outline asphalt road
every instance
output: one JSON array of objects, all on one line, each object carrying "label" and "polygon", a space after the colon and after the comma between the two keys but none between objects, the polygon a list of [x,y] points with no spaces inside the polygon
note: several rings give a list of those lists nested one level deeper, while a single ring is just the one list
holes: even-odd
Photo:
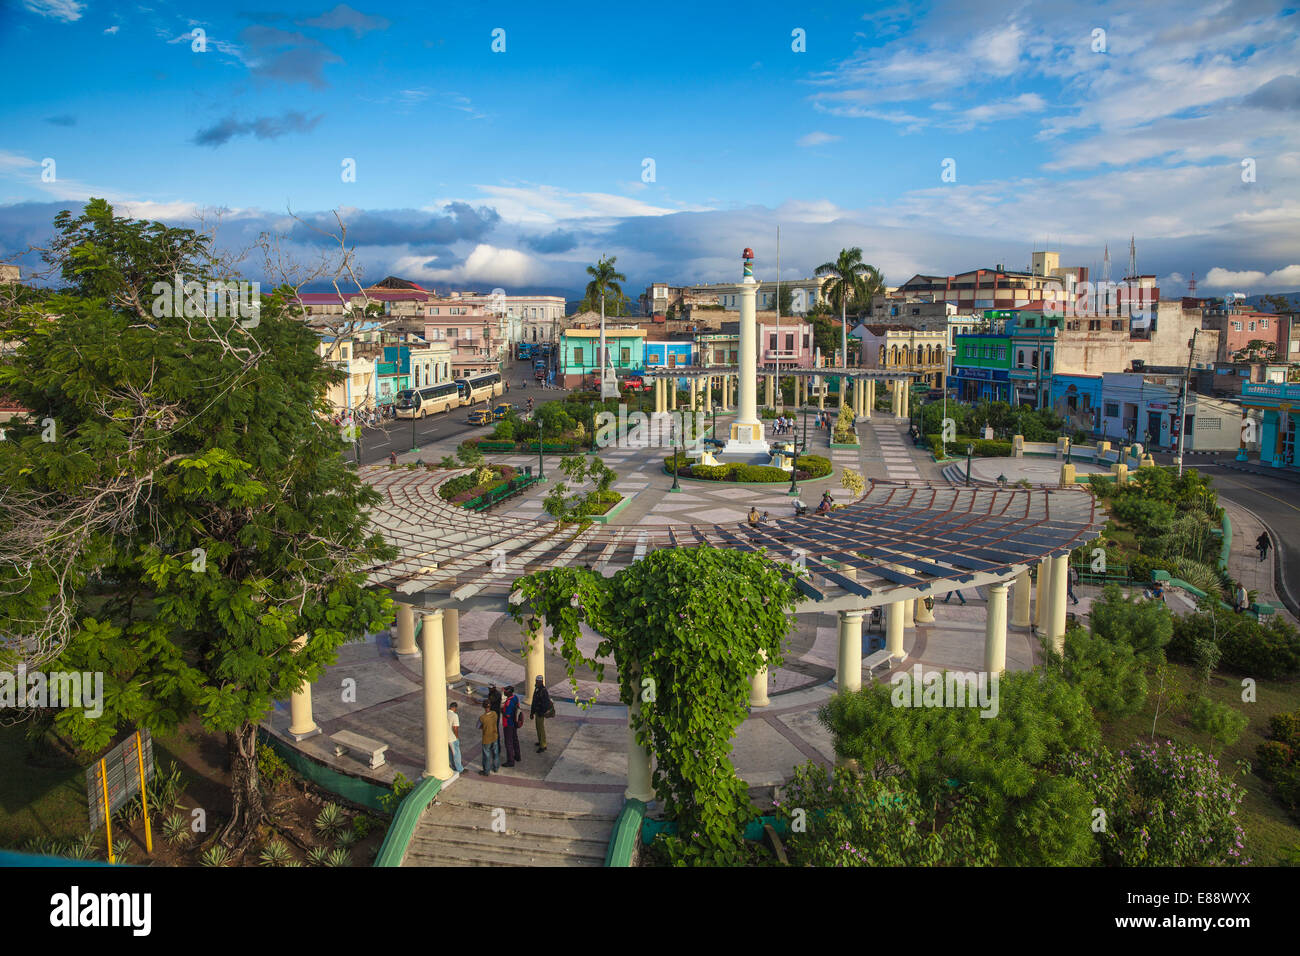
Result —
[{"label": "asphalt road", "polygon": [[[493,430],[493,425],[470,425],[467,420],[472,411],[488,409],[502,401],[523,407],[530,396],[538,403],[563,397],[567,392],[561,389],[542,389],[532,378],[531,362],[513,362],[507,374],[510,391],[491,403],[483,403],[414,421],[415,447],[422,449],[437,441],[453,441],[453,446],[471,437],[487,438]],[[360,460],[362,464],[374,464],[386,461],[392,452],[403,454],[412,450],[412,421],[407,419],[385,421],[379,428],[363,427]],[[355,453],[350,451],[345,457],[355,459]]]},{"label": "asphalt road", "polygon": [[1276,548],[1275,585],[1282,600],[1294,614],[1300,617],[1300,484],[1289,480],[1239,472],[1214,465],[1192,465],[1213,478],[1215,488],[1220,496],[1253,512],[1269,529]]}]

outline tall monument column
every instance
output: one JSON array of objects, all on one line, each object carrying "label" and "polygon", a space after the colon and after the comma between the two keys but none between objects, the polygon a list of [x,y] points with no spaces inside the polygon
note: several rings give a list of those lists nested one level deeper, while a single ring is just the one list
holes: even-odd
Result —
[{"label": "tall monument column", "polygon": [[764,438],[763,425],[757,414],[757,351],[756,296],[758,285],[752,273],[753,251],[747,247],[743,252],[744,272],[740,296],[737,415],[731,426],[730,438],[723,450],[723,454],[769,454],[770,449]]}]

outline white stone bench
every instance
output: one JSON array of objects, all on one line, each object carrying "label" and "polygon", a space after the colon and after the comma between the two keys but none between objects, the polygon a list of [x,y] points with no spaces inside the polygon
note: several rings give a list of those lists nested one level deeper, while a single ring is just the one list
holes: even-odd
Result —
[{"label": "white stone bench", "polygon": [[874,681],[874,674],[875,670],[883,665],[891,665],[896,658],[888,649],[882,649],[867,656],[863,661],[863,666]]},{"label": "white stone bench", "polygon": [[334,734],[329,738],[335,743],[335,756],[341,756],[346,752],[352,751],[358,754],[367,754],[370,769],[375,769],[385,764],[385,755],[388,745],[350,731],[341,731]]}]

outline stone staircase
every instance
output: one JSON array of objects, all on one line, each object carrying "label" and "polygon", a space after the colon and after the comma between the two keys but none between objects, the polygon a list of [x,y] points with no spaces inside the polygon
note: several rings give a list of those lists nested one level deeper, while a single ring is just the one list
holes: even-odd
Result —
[{"label": "stone staircase", "polygon": [[421,819],[403,861],[402,866],[603,866],[613,825],[623,805],[623,794],[562,792],[462,778],[442,793]]}]

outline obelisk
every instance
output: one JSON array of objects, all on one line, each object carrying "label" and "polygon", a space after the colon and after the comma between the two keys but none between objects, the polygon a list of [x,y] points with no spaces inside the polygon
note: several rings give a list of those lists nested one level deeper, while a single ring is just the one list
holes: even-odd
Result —
[{"label": "obelisk", "polygon": [[764,427],[757,414],[756,398],[757,384],[757,355],[756,298],[758,283],[754,278],[752,269],[753,251],[747,247],[743,253],[743,278],[740,295],[738,389],[737,417],[731,426],[730,438],[723,450],[723,454],[765,455],[771,452],[764,438]]}]

